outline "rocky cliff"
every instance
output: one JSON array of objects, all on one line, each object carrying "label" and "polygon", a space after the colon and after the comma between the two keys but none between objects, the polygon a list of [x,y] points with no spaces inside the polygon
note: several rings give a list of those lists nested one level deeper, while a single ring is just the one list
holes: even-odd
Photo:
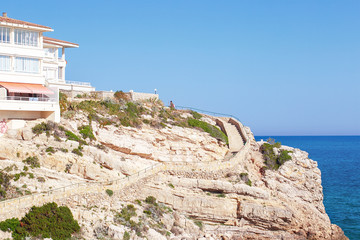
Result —
[{"label": "rocky cliff", "polygon": [[[204,115],[200,117],[188,111],[173,111],[166,121],[161,124],[150,124],[159,119],[158,110],[151,102],[146,102],[142,105],[149,110],[138,115],[142,122],[135,127],[126,127],[114,121],[110,124],[104,124],[101,119],[112,119],[111,115],[99,114],[98,121],[89,121],[89,114],[84,110],[78,111],[68,118],[63,118],[59,125],[51,124],[35,134],[33,128],[44,122],[40,120],[26,122],[25,128],[9,130],[0,140],[0,170],[12,177],[8,187],[6,198],[17,198],[21,196],[50,191],[64,186],[108,181],[138,174],[137,181],[124,187],[108,187],[113,192],[107,191],[82,193],[75,191],[53,200],[70,208],[82,227],[81,232],[77,234],[77,238],[94,239],[122,239],[127,235],[132,239],[313,239],[347,239],[339,227],[332,224],[324,208],[321,181],[321,174],[316,162],[308,158],[308,154],[298,149],[283,146],[278,150],[288,150],[292,160],[287,161],[277,170],[264,170],[264,157],[259,151],[261,144],[256,142],[249,128],[244,128],[242,134],[246,135],[246,144],[240,141],[237,151],[230,150],[228,145],[200,129],[181,125],[187,119],[195,117],[212,126],[218,125],[225,133],[229,120]],[[138,171],[161,163],[163,167],[154,174],[141,176]],[[17,217],[21,217],[30,208],[19,199]],[[29,166],[29,158],[40,162],[40,168]],[[94,136],[85,131],[83,126],[89,126]],[[239,138],[229,136],[231,128],[227,133],[230,141]],[[41,195],[37,195],[32,200],[34,205]],[[0,232],[4,239],[10,234]],[[128,219],[124,214],[131,214]],[[235,146],[232,141],[229,146]]]}]

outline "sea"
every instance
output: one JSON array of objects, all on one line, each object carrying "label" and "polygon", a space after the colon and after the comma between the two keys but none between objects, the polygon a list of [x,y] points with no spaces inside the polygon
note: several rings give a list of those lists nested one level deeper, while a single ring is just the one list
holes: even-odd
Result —
[{"label": "sea", "polygon": [[360,136],[255,136],[256,140],[260,142],[261,138],[265,141],[270,137],[285,145],[301,149],[309,153],[309,158],[318,162],[318,166],[321,171],[322,177],[322,182],[324,197],[324,203],[326,211],[330,218],[332,223],[341,227],[347,237],[352,240],[360,240]]}]

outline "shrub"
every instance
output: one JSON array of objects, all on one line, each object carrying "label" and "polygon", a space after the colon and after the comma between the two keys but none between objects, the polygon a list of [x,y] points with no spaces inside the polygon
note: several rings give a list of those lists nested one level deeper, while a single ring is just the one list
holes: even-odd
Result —
[{"label": "shrub", "polygon": [[123,100],[124,101],[129,101],[130,99],[128,95],[122,91],[117,91],[114,93],[114,97],[119,101]]},{"label": "shrub", "polygon": [[217,197],[221,198],[225,198],[227,196],[223,193],[219,193],[221,194],[217,194]]},{"label": "shrub", "polygon": [[109,189],[106,189],[106,191],[107,195],[111,197],[113,195],[113,191]]},{"label": "shrub", "polygon": [[48,147],[48,149],[47,147],[45,151],[49,153],[55,153],[55,151],[53,147]]},{"label": "shrub", "polygon": [[168,186],[174,189],[175,188],[173,184],[171,183],[169,183]]},{"label": "shrub", "polygon": [[156,198],[152,196],[148,196],[145,200],[146,203],[155,205],[156,203]]},{"label": "shrub", "polygon": [[68,152],[68,149],[64,148],[60,148],[60,151],[66,153]]},{"label": "shrub", "polygon": [[123,240],[130,240],[130,234],[126,231],[125,231],[123,236]]},{"label": "shrub", "polygon": [[45,178],[43,177],[37,177],[38,182],[43,182],[41,183],[45,182]]},{"label": "shrub", "polygon": [[68,104],[69,104],[67,100],[67,95],[63,93],[60,92],[59,94],[59,98],[60,112],[62,115],[68,108]]},{"label": "shrub", "polygon": [[34,156],[35,157],[29,157],[22,161],[26,164],[29,165],[32,169],[35,168],[40,168],[40,165],[38,157]]},{"label": "shrub", "polygon": [[84,139],[90,138],[88,139],[92,140],[96,140],[95,136],[94,135],[93,131],[90,125],[82,125],[84,126],[80,126],[78,129],[83,138]]},{"label": "shrub", "polygon": [[5,232],[7,231],[11,232],[15,230],[16,228],[20,226],[20,222],[19,219],[15,218],[10,218],[12,219],[8,219],[4,221],[0,222],[0,230]]},{"label": "shrub", "polygon": [[203,229],[203,225],[202,221],[196,221],[198,220],[194,221],[194,224],[200,228],[201,231]]},{"label": "shrub", "polygon": [[116,218],[122,223],[120,224],[125,224],[129,222],[130,222],[131,217],[136,216],[136,207],[135,209],[134,205],[130,204],[123,208],[122,208],[121,212],[116,215]]},{"label": "shrub", "polygon": [[249,178],[246,182],[246,183],[248,186],[252,186],[252,183],[250,179]]},{"label": "shrub", "polygon": [[[65,239],[69,239],[73,233],[77,232],[81,229],[78,223],[74,218],[69,208],[65,206],[58,207],[56,203],[48,203],[40,207],[33,206],[27,214],[21,220],[21,225],[14,228],[12,235],[13,239],[23,239],[27,236],[30,235],[34,237],[49,238],[56,240]],[[13,224],[17,224],[16,220],[13,220]]]},{"label": "shrub", "polygon": [[193,118],[198,120],[202,118],[202,115],[197,112],[193,111],[189,112],[192,114]]},{"label": "shrub", "polygon": [[83,154],[80,149],[81,148],[76,148],[72,150],[72,154],[73,153],[79,156],[83,156]]},{"label": "shrub", "polygon": [[10,179],[11,179],[10,175],[4,172],[0,171],[0,197],[5,198],[6,196],[6,192],[8,189],[10,185]]},{"label": "shrub", "polygon": [[68,140],[72,140],[75,141],[80,142],[81,140],[77,135],[72,132],[68,130],[66,130],[65,132],[65,136],[66,135]]},{"label": "shrub", "polygon": [[51,130],[50,124],[43,122],[41,123],[36,125],[32,128],[32,132],[37,135],[39,135],[47,131]]},{"label": "shrub", "polygon": [[224,143],[228,144],[228,137],[218,128],[217,127],[202,121],[190,118],[188,120],[188,125],[192,127],[195,127],[200,128],[204,131],[208,133],[213,137],[224,142]]},{"label": "shrub", "polygon": [[280,152],[277,156],[274,151],[274,147],[279,148],[281,147],[281,143],[275,143],[275,142],[271,140],[269,141],[268,139],[268,143],[264,143],[260,148],[260,152],[263,154],[264,162],[266,166],[267,169],[277,170],[279,167],[287,161],[291,159],[291,156],[287,153],[290,153],[290,151],[282,150],[280,149]]}]

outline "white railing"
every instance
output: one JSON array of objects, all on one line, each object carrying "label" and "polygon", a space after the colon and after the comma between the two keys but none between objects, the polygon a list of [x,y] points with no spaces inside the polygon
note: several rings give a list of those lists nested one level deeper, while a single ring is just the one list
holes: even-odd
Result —
[{"label": "white railing", "polygon": [[0,97],[0,101],[20,101],[37,102],[56,102],[56,98],[52,98],[38,97],[28,97],[12,96],[8,96],[6,97]]},{"label": "white railing", "polygon": [[68,81],[67,79],[66,84],[78,85],[85,86],[91,86],[91,83],[90,82],[86,82],[72,81]]}]

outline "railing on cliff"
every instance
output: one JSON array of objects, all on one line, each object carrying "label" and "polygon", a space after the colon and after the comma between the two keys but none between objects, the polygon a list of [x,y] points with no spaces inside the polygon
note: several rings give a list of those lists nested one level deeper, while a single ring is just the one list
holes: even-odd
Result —
[{"label": "railing on cliff", "polygon": [[[189,110],[198,112],[212,116],[225,117],[232,118],[239,122],[243,127],[245,126],[238,117],[234,116],[235,115],[221,113],[205,110],[191,107],[183,106],[176,106],[177,109],[184,110]],[[245,144],[248,140],[249,139],[246,133],[242,132],[242,130],[238,128],[238,130],[240,134],[243,139],[244,143]]]}]

